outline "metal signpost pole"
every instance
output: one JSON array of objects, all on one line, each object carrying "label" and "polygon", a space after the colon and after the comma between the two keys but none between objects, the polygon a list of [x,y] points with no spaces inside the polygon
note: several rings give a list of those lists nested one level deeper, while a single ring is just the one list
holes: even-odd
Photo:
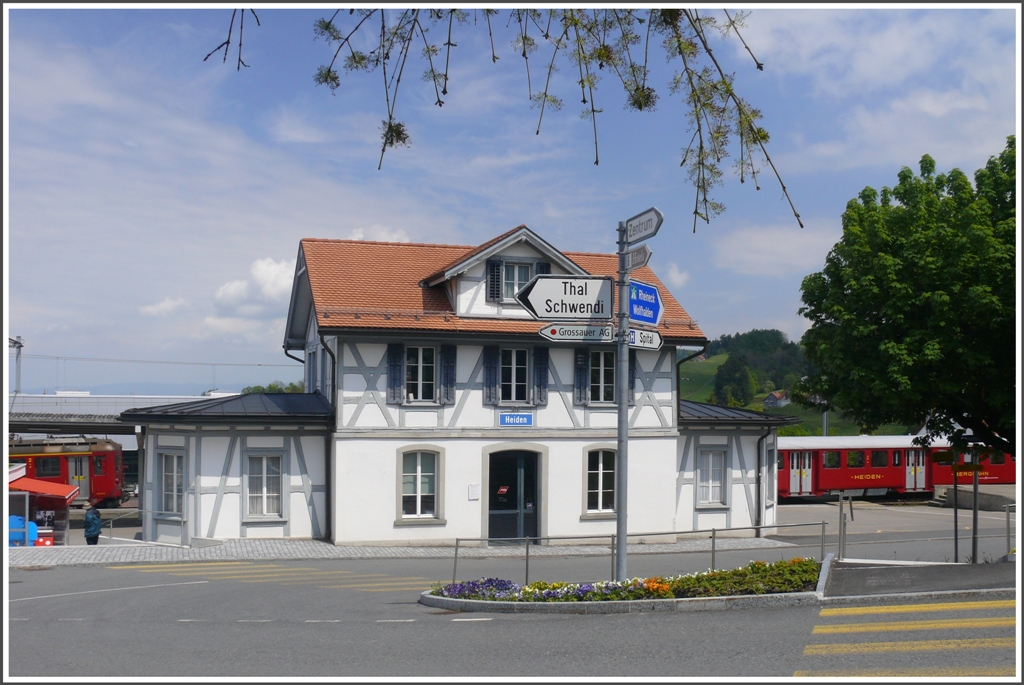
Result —
[{"label": "metal signpost pole", "polygon": [[973,474],[973,501],[972,524],[972,564],[978,564],[978,517],[979,473],[980,455],[976,452],[972,460]]},{"label": "metal signpost pole", "polygon": [[617,409],[617,469],[615,485],[616,535],[616,557],[615,580],[621,581],[627,579],[627,490],[628,456],[628,320],[629,284],[625,253],[627,245],[626,222],[618,222],[618,330],[616,375]]},{"label": "metal signpost pole", "polygon": [[959,563],[958,546],[958,484],[957,473],[958,460],[954,452],[954,457],[952,470],[953,480],[953,506],[954,510],[953,514],[954,534],[954,563]]}]

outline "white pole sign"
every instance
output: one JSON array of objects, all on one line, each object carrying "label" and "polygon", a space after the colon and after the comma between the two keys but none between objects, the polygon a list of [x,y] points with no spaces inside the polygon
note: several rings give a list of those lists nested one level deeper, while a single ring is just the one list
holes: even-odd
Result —
[{"label": "white pole sign", "polygon": [[625,269],[629,271],[646,266],[653,253],[647,245],[642,245],[625,253]]},{"label": "white pole sign", "polygon": [[551,341],[598,342],[609,342],[614,340],[613,330],[611,326],[593,326],[581,324],[570,324],[555,323],[546,325],[538,331],[541,336]]},{"label": "white pole sign", "polygon": [[556,321],[578,321],[609,320],[612,316],[613,277],[605,277],[548,275],[537,275],[516,294],[516,300],[537,319]]},{"label": "white pole sign", "polygon": [[664,217],[657,208],[653,207],[626,221],[626,240],[627,246],[631,246],[635,244],[653,237],[658,231],[663,222]]},{"label": "white pole sign", "polygon": [[630,328],[628,343],[630,347],[642,349],[658,350],[662,347],[663,341],[661,334],[656,331]]}]

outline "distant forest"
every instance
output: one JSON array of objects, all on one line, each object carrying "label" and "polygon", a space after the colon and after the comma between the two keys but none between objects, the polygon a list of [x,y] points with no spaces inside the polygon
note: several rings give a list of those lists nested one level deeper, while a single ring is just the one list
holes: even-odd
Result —
[{"label": "distant forest", "polygon": [[798,343],[789,341],[783,332],[773,329],[755,329],[748,332],[722,336],[708,345],[706,356],[728,353],[729,357],[717,370],[710,402],[724,406],[746,407],[752,400],[755,394],[769,392],[779,389],[789,389],[812,369]]}]

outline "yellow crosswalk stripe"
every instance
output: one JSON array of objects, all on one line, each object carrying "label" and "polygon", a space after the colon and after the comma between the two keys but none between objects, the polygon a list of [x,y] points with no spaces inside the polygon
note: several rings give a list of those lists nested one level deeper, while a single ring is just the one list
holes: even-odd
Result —
[{"label": "yellow crosswalk stripe", "polygon": [[165,571],[171,569],[179,569],[191,567],[198,567],[205,568],[229,566],[253,566],[253,562],[243,561],[235,562],[209,562],[153,565],[142,567],[138,565],[112,566],[105,567],[114,570],[158,571]]},{"label": "yellow crosswalk stripe", "polygon": [[988,677],[1015,676],[1015,665],[1003,666],[947,667],[904,668],[886,669],[865,669],[808,671],[804,670],[794,672],[794,677],[812,677],[816,678],[833,677],[855,677],[859,678],[872,677]]},{"label": "yellow crosswalk stripe", "polygon": [[968,602],[937,603],[902,605],[866,606],[858,607],[824,608],[820,610],[820,616],[840,616],[901,613],[917,613],[947,611],[979,610],[1009,608],[1015,608],[1016,600],[999,600]]},{"label": "yellow crosswalk stripe", "polygon": [[1008,627],[1013,627],[1016,621],[1014,617],[973,618],[912,621],[861,623],[849,623],[818,625],[812,630],[812,634],[826,634],[872,632],[883,632],[950,629]]},{"label": "yellow crosswalk stripe", "polygon": [[912,641],[821,644],[806,645],[803,654],[807,656],[815,656],[886,653],[899,652],[936,651],[978,649],[1014,649],[1017,643],[1014,637],[1009,638],[959,639]]}]

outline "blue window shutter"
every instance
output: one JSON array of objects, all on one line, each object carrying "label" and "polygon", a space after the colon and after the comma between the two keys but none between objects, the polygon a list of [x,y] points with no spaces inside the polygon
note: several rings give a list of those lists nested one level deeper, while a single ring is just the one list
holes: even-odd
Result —
[{"label": "blue window shutter", "polygon": [[405,376],[404,370],[405,352],[404,345],[400,343],[393,343],[388,345],[387,354],[388,371],[387,384],[387,402],[401,404],[404,400]]},{"label": "blue window shutter", "polygon": [[581,405],[588,405],[589,399],[590,353],[589,348],[576,348],[575,353],[574,396],[574,403]]},{"label": "blue window shutter", "polygon": [[631,349],[629,351],[629,359],[628,363],[629,367],[629,379],[628,404],[631,406],[635,404],[636,371],[636,351]]},{"label": "blue window shutter", "polygon": [[502,264],[501,260],[488,260],[486,264],[487,281],[486,296],[486,301],[493,302],[498,302],[502,300]]},{"label": "blue window shutter", "polygon": [[535,274],[540,275],[551,274],[551,264],[548,262],[537,262],[535,266]]},{"label": "blue window shutter", "polygon": [[537,405],[546,405],[548,396],[548,377],[549,351],[547,347],[536,347],[534,350],[534,403]]},{"label": "blue window shutter", "polygon": [[484,346],[483,351],[483,401],[485,405],[499,405],[498,370],[500,353],[498,346]]},{"label": "blue window shutter", "polygon": [[455,345],[442,345],[440,350],[441,364],[441,387],[438,399],[440,404],[452,404],[455,402],[456,354],[457,349]]}]

